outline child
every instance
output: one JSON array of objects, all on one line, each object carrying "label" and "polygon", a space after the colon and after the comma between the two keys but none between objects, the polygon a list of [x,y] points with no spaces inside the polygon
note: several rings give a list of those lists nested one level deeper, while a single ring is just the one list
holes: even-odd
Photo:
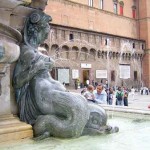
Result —
[{"label": "child", "polygon": [[84,96],[87,100],[95,103],[95,98],[93,93],[94,89],[93,85],[88,85],[87,90],[84,94]]}]

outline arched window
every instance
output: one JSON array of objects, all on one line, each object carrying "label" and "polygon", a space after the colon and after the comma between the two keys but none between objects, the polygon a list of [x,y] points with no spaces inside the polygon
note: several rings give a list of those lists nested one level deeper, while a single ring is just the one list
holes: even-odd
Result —
[{"label": "arched window", "polygon": [[132,16],[135,20],[136,16],[136,6],[132,6]]},{"label": "arched window", "polygon": [[119,2],[120,6],[120,15],[124,15],[123,14],[124,2],[122,1]]},{"label": "arched window", "polygon": [[113,5],[114,13],[117,14],[118,12],[118,5],[117,7],[118,3],[118,0],[113,0],[114,5],[113,3]]}]

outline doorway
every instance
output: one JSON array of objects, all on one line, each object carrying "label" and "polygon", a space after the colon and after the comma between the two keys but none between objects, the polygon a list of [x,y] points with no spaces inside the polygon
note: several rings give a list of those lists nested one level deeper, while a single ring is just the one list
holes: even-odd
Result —
[{"label": "doorway", "polygon": [[86,80],[89,80],[90,78],[90,70],[83,70],[83,83],[85,87],[86,83]]}]

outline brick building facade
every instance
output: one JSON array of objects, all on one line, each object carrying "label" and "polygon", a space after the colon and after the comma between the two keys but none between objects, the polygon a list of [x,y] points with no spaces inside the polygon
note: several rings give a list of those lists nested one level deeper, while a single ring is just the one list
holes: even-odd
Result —
[{"label": "brick building facade", "polygon": [[73,87],[75,79],[79,78],[80,82],[81,83],[85,84],[86,80],[101,82],[105,83],[106,79],[111,86],[117,85],[121,85],[129,87],[134,86],[138,88],[143,85],[150,87],[149,74],[149,56],[150,42],[148,41],[150,34],[148,31],[150,31],[150,11],[148,11],[148,5],[150,2],[147,0],[143,0],[141,6],[141,1],[135,0],[128,0],[124,1],[114,0],[82,0],[82,3],[78,0],[49,0],[45,12],[52,16],[53,20],[51,24],[51,31],[48,39],[46,43],[49,48],[48,54],[54,58],[56,63],[52,73],[53,77],[59,81],[68,83],[68,84]]}]

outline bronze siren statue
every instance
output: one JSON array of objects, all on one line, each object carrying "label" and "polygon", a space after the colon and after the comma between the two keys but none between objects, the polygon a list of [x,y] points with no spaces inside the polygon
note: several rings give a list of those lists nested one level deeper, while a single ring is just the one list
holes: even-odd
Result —
[{"label": "bronze siren statue", "polygon": [[53,79],[49,73],[53,66],[54,62],[49,56],[44,55],[37,50],[38,46],[44,42],[47,37],[50,30],[49,22],[52,20],[50,16],[39,10],[36,10],[30,14],[28,18],[24,27],[24,40],[21,46],[21,53],[18,61],[15,68],[13,80],[13,85],[15,89],[17,104],[18,102],[20,120],[27,122],[33,126],[34,134],[35,137],[43,138],[51,136],[67,138],[72,137],[78,137],[84,134],[91,134],[110,133],[118,131],[118,128],[112,128],[106,125],[107,123],[107,116],[104,109],[99,106],[95,104],[88,103],[84,97],[79,94],[75,93],[67,92],[64,86],[59,82]]}]

